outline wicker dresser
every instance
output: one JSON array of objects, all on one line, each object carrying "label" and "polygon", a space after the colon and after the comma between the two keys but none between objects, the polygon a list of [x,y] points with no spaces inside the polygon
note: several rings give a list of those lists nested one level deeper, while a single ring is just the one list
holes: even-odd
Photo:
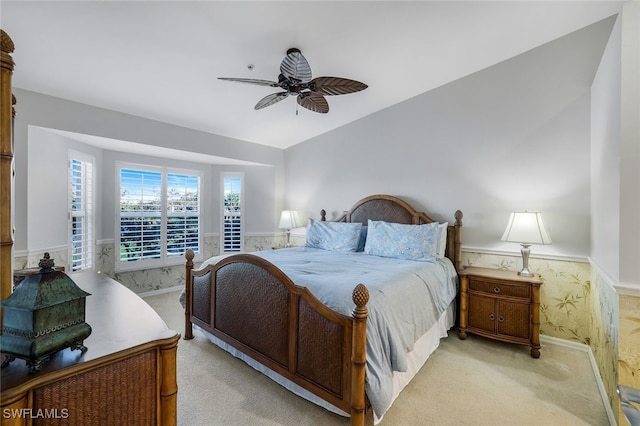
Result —
[{"label": "wicker dresser", "polygon": [[464,269],[460,275],[461,279],[460,300],[460,325],[459,338],[465,340],[468,332],[507,342],[531,346],[531,356],[538,359],[540,355],[539,330],[540,324],[539,315],[540,293],[541,279],[536,273],[533,277],[523,277],[512,271],[474,267],[469,267]]},{"label": "wicker dresser", "polygon": [[24,361],[18,359],[2,370],[1,425],[38,425],[63,424],[114,425],[175,425],[177,397],[176,368],[176,350],[180,335],[167,327],[163,320],[138,296],[123,286],[104,275],[91,272],[69,274],[77,285],[92,295],[87,297],[86,320],[93,332],[85,341],[88,350],[83,353],[66,349],[55,354],[38,373],[28,374]]}]

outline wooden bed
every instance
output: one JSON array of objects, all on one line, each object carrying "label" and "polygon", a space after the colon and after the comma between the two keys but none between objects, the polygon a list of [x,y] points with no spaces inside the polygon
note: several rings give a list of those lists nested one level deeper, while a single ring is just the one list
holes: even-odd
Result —
[{"label": "wooden bed", "polygon": [[[192,339],[194,324],[261,364],[316,396],[350,415],[352,425],[363,425],[367,408],[367,399],[365,393],[366,333],[368,290],[362,283],[355,283],[352,298],[355,306],[351,317],[333,311],[318,300],[308,289],[297,285],[276,266],[262,258],[249,254],[237,254],[224,257],[216,263],[199,270],[193,270],[194,253],[189,249],[186,254],[185,339]],[[426,214],[416,211],[405,201],[389,195],[373,195],[359,201],[337,221],[341,222],[366,223],[370,220],[409,224],[422,224],[434,222]],[[446,254],[459,273],[462,269],[461,256],[461,211],[456,211],[454,224],[448,226]],[[322,220],[326,220],[323,209]]]}]

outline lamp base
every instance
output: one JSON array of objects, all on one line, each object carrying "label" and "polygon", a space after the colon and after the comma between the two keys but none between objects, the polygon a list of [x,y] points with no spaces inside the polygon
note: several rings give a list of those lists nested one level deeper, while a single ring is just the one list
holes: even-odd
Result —
[{"label": "lamp base", "polygon": [[534,273],[531,272],[527,269],[523,268],[522,270],[517,273],[518,275],[526,277],[530,277],[534,276]]},{"label": "lamp base", "polygon": [[529,248],[531,244],[526,244],[522,243],[521,246],[522,246],[521,250],[523,261],[523,266],[522,270],[518,272],[518,275],[526,277],[530,277],[534,276],[534,274],[528,270],[528,262],[529,258],[530,250]]}]

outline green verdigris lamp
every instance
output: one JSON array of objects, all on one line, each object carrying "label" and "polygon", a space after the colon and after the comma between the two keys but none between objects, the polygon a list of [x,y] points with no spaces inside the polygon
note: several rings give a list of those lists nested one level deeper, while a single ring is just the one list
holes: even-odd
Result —
[{"label": "green verdigris lamp", "polygon": [[19,284],[11,295],[0,303],[3,308],[3,323],[0,350],[6,356],[1,365],[3,369],[17,357],[25,360],[30,373],[38,372],[44,363],[55,353],[66,348],[77,349],[83,352],[87,350],[84,341],[91,333],[91,327],[85,321],[85,312],[86,296],[91,295],[81,289],[63,272],[54,270],[54,261],[50,257],[48,252],[39,262],[40,272],[27,277]]}]

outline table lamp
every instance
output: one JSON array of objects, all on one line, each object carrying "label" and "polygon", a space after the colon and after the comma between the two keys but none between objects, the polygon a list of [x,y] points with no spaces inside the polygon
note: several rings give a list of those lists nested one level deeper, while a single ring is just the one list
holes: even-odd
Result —
[{"label": "table lamp", "polygon": [[518,275],[529,277],[534,275],[528,268],[528,262],[531,244],[551,244],[551,239],[544,225],[541,212],[512,212],[509,219],[506,229],[501,239],[502,241],[515,242],[521,243],[521,250],[523,261],[523,266],[522,270],[518,272]]},{"label": "table lamp", "polygon": [[291,229],[294,228],[303,226],[302,222],[297,211],[293,210],[282,210],[280,220],[278,227],[282,229],[286,229],[287,241],[285,247],[290,247],[290,239]]}]

